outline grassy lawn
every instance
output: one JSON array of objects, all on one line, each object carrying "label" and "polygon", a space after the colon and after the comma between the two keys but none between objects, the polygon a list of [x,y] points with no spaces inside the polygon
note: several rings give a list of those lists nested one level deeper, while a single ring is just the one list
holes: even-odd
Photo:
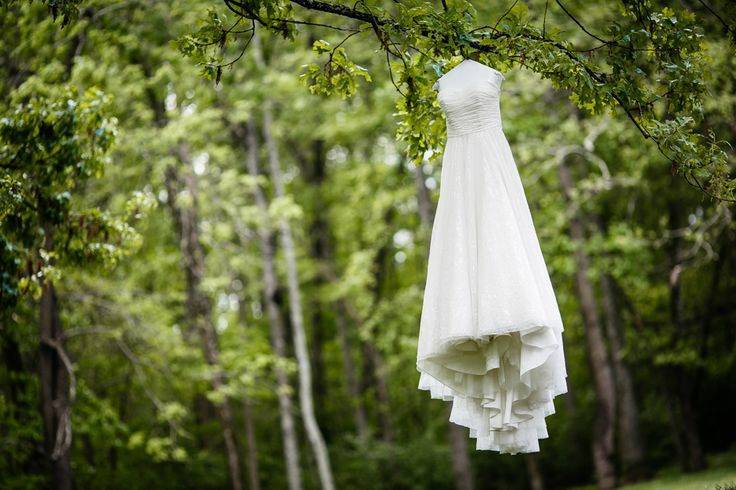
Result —
[{"label": "grassy lawn", "polygon": [[[709,469],[701,472],[684,474],[674,468],[670,468],[660,471],[654,479],[648,481],[627,486],[621,488],[625,490],[736,490],[736,452],[730,452],[709,457]],[[586,489],[595,487],[585,487]]]}]

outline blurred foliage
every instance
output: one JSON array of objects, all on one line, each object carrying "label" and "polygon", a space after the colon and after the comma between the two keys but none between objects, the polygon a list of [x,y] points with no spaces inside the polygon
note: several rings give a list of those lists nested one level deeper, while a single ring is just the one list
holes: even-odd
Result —
[{"label": "blurred foliage", "polygon": [[[669,173],[671,162],[646,140],[620,107],[631,108],[638,124],[677,162],[676,171],[702,181],[708,192],[728,197],[733,189],[733,154],[721,151],[736,140],[733,42],[718,20],[697,2],[648,2],[644,28],[638,2],[564,2],[584,24],[617,44],[586,51],[601,44],[580,29],[556,3],[542,1],[494,3],[449,1],[446,12],[440,2],[359,2],[356,11],[391,20],[375,29],[363,23],[303,9],[285,1],[244,1],[260,16],[257,41],[251,40],[251,26],[218,2],[138,2],[91,0],[69,6],[67,26],[49,15],[48,2],[11,2],[0,11],[0,173],[0,260],[2,287],[0,322],[0,488],[45,488],[49,472],[43,462],[37,381],[38,317],[32,292],[33,277],[54,272],[68,349],[75,366],[79,392],[73,408],[73,468],[78,488],[222,488],[227,486],[227,463],[212,403],[226,395],[234,402],[239,441],[244,451],[245,400],[251,404],[262,488],[286,488],[274,367],[283,365],[294,379],[294,361],[273,356],[263,298],[262,261],[256,235],[261,216],[249,192],[257,184],[267,191],[271,227],[284,215],[293,226],[315,381],[316,408],[339,488],[453,488],[454,482],[445,407],[417,389],[416,342],[430,233],[420,219],[417,183],[422,181],[434,203],[439,190],[444,122],[432,88],[435,79],[473,51],[506,74],[502,98],[504,129],[515,155],[562,312],[571,392],[560,398],[538,461],[548,489],[593,482],[590,448],[595,402],[574,278],[576,267],[568,226],[572,211],[584,215],[591,277],[597,287],[605,273],[615,281],[625,341],[623,356],[633,371],[649,470],[678,463],[672,408],[662,387],[675,368],[698,380],[693,398],[699,435],[707,452],[724,452],[736,442],[734,378],[736,374],[736,263],[733,209]],[[171,164],[197,183],[201,241],[206,255],[203,288],[211,301],[227,383],[221,392],[210,389],[211,368],[186,337],[186,287],[178,238],[168,212],[164,170]],[[248,176],[245,145],[235,128],[260,115],[266,100],[274,107],[273,132],[283,160],[288,197],[274,200],[270,178]],[[524,458],[469,451],[476,488],[528,488]],[[356,400],[348,390],[338,324],[344,320],[361,393]],[[306,488],[318,488],[317,473],[304,434],[298,433]],[[557,171],[564,153],[576,179],[570,206],[564,202]],[[52,256],[41,247],[43,219],[52,219],[63,233]],[[676,267],[680,277],[679,326],[673,321],[671,278]],[[359,438],[352,415],[357,402],[367,410],[368,435]],[[375,370],[365,346],[375,346],[385,363]],[[382,403],[375,377],[386,381],[388,406]],[[279,279],[286,277],[281,249],[276,256]],[[394,438],[385,438],[383,423],[388,413]],[[712,2],[713,9],[727,13],[731,2]],[[335,24],[359,33],[339,31],[318,25]],[[254,47],[262,52],[263,65],[254,59]],[[402,53],[386,60],[385,49]],[[303,25],[278,19],[306,19]],[[179,158],[184,145],[191,158]]]},{"label": "blurred foliage", "polygon": [[[293,41],[299,36],[298,25],[315,23],[300,9],[293,9],[293,2],[323,16],[321,25],[348,33],[332,50],[324,39],[314,42],[315,51],[327,55],[326,63],[309,63],[305,76],[316,93],[339,93],[347,97],[355,92],[356,77],[370,77],[363,68],[356,70],[342,45],[356,37],[384,52],[397,91],[401,92],[399,136],[408,140],[408,157],[419,162],[425,151],[441,148],[441,132],[434,130],[431,106],[437,106],[431,88],[435,75],[455,65],[463,57],[474,55],[479,61],[504,69],[523,67],[551,81],[554,87],[569,91],[571,101],[591,114],[622,110],[644,139],[651,139],[670,162],[672,171],[682,174],[687,181],[712,196],[732,201],[735,183],[728,161],[728,143],[709,131],[700,131],[696,123],[702,120],[707,65],[702,40],[705,33],[690,10],[673,8],[648,0],[629,0],[607,8],[611,19],[595,35],[558,0],[556,4],[587,36],[585,48],[575,44],[567,33],[546,24],[549,5],[545,4],[541,27],[526,3],[515,2],[491,25],[484,25],[476,4],[466,1],[443,2],[443,9],[428,1],[358,3],[351,5],[286,0],[234,2],[225,0],[222,12],[210,9],[201,29],[180,39],[180,51],[204,67],[205,74],[219,81],[222,68],[235,62],[223,63],[222,50],[229,42],[245,52],[257,25]],[[717,16],[730,36],[734,28]]]}]

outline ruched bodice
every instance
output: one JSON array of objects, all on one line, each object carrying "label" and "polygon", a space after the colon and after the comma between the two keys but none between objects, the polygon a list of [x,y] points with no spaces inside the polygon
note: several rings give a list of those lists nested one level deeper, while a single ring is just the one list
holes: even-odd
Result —
[{"label": "ruched bodice", "polygon": [[500,100],[499,102],[501,78],[494,76],[484,82],[477,83],[465,88],[448,88],[440,91],[438,97],[446,116],[448,137],[454,137],[482,131],[491,128],[501,128]]}]

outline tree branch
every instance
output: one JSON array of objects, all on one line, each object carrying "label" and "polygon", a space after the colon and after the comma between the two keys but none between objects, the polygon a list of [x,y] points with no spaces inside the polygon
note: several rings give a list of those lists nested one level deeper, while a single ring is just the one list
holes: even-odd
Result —
[{"label": "tree branch", "polygon": [[[53,460],[57,460],[68,451],[72,443],[71,406],[74,402],[76,397],[76,389],[77,383],[73,365],[61,343],[48,337],[43,337],[41,340],[43,344],[47,345],[55,350],[61,362],[69,377],[68,401],[65,405],[63,412],[59,414],[59,420],[56,433],[53,451],[51,457]],[[54,410],[60,409],[55,399],[54,404]]]}]

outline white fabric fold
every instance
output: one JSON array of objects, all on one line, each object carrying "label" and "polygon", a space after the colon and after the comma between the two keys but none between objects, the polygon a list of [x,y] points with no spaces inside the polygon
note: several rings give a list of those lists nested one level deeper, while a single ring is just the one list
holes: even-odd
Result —
[{"label": "white fabric fold", "polygon": [[417,368],[420,372],[419,389],[429,390],[431,397],[452,402],[450,421],[468,428],[477,448],[512,454],[539,451],[539,440],[548,437],[545,418],[555,412],[553,397],[566,392],[566,376],[562,340],[562,321],[516,165],[501,127],[499,104],[500,78],[492,77],[485,83],[461,90],[443,89],[438,96],[448,118],[448,138],[443,159],[440,195],[431,239],[417,354]]}]

